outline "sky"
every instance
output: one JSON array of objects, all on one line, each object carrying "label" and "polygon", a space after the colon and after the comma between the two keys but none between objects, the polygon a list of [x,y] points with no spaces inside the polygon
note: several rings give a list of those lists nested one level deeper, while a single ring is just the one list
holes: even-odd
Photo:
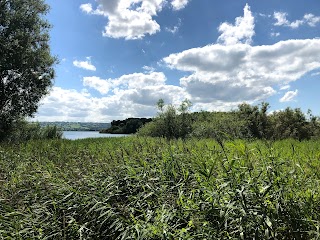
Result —
[{"label": "sky", "polygon": [[266,1],[246,0],[92,0],[46,0],[51,9],[46,17],[52,25],[50,44],[52,54],[58,57],[59,63],[55,66],[56,76],[50,94],[43,98],[34,120],[39,121],[109,122],[130,117],[151,117],[157,114],[156,104],[159,99],[164,99],[165,103],[178,105],[186,98],[193,103],[191,111],[227,111],[235,109],[243,102],[256,105],[264,101],[270,103],[270,111],[281,110],[287,107],[300,108],[305,112],[310,108],[314,115],[320,116],[320,0],[270,0]]}]

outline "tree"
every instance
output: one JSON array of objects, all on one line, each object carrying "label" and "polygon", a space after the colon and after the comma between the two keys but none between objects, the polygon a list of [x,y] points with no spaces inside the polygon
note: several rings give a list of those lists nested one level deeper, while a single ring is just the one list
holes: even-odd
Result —
[{"label": "tree", "polygon": [[160,112],[163,112],[165,104],[163,99],[162,98],[158,100],[157,105],[158,110],[160,110]]},{"label": "tree", "polygon": [[239,105],[238,108],[237,112],[240,118],[241,119],[247,121],[247,122],[249,133],[252,137],[261,139],[262,138],[267,138],[269,134],[268,132],[269,130],[269,123],[267,113],[268,107],[269,109],[269,104],[264,102],[263,102],[258,106],[251,106],[250,104],[244,103]]},{"label": "tree", "polygon": [[213,138],[219,141],[229,139],[249,138],[251,136],[248,132],[248,122],[244,119],[239,118],[238,113],[233,111],[229,112],[196,112],[191,115],[194,120],[192,126],[192,131],[191,136],[198,138]]},{"label": "tree", "polygon": [[171,104],[167,105],[166,106],[163,99],[158,99],[157,106],[159,110],[158,115],[153,121],[143,126],[138,132],[140,135],[156,137],[164,137],[168,139],[186,138],[190,134],[192,130],[191,126],[192,122],[190,116],[188,112],[192,104],[187,98],[181,104],[178,109]]},{"label": "tree", "polygon": [[192,129],[192,121],[189,111],[192,106],[192,102],[190,100],[186,99],[181,103],[181,104],[178,109],[180,113],[179,117],[178,119],[180,123],[179,122],[180,129],[179,133],[179,137],[183,138],[183,139],[187,137],[187,135],[191,133]]},{"label": "tree", "polygon": [[274,139],[281,139],[292,138],[300,140],[310,139],[314,135],[314,131],[317,129],[315,119],[311,119],[311,121],[308,121],[304,113],[298,108],[292,109],[288,107],[284,110],[275,112],[270,116],[272,124],[273,130],[273,135],[272,135]]},{"label": "tree", "polygon": [[23,118],[32,116],[37,110],[39,102],[43,96],[47,94],[51,86],[54,75],[53,65],[57,62],[57,59],[51,55],[49,44],[49,30],[51,26],[44,18],[49,10],[49,6],[42,0],[1,0],[0,3],[0,139],[7,133],[15,122]]}]

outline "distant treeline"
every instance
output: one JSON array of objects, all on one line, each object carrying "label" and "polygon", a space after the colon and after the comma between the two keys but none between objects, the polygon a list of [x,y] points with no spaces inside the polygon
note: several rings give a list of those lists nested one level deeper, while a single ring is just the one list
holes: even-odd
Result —
[{"label": "distant treeline", "polygon": [[120,134],[129,134],[136,133],[138,129],[142,127],[143,125],[152,121],[152,119],[150,118],[127,118],[129,119],[121,120],[113,120],[111,123],[111,127],[107,129],[101,130],[100,129],[100,133]]},{"label": "distant treeline", "polygon": [[42,127],[51,126],[55,126],[61,130],[64,131],[99,131],[103,129],[109,128],[111,125],[110,123],[106,123],[86,122],[39,122],[40,126]]},{"label": "distant treeline", "polygon": [[269,104],[264,102],[256,106],[254,106],[244,103],[239,105],[237,110],[226,112],[187,112],[192,103],[184,101],[179,108],[170,105],[165,106],[162,102],[158,103],[159,112],[157,117],[154,118],[153,121],[145,125],[137,133],[142,136],[164,137],[169,139],[178,138],[213,138],[218,140],[225,139],[259,139],[274,140],[291,138],[299,140],[306,140],[314,138],[320,138],[320,125],[319,118],[312,115],[310,110],[306,115],[298,108],[287,108],[284,110],[268,113]]}]

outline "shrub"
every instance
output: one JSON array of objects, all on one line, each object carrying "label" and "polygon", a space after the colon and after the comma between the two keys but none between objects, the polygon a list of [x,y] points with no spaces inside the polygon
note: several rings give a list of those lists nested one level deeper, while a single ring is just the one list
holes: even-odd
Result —
[{"label": "shrub", "polygon": [[47,126],[43,128],[42,129],[39,123],[30,123],[24,120],[19,120],[11,124],[10,128],[4,133],[3,132],[0,138],[0,141],[10,142],[14,142],[14,143],[27,141],[31,140],[52,139],[58,139],[62,138],[62,131],[61,131],[55,126]]},{"label": "shrub", "polygon": [[142,136],[163,137],[170,139],[186,138],[192,131],[192,124],[191,115],[187,112],[191,106],[191,102],[187,100],[187,99],[183,101],[178,109],[172,105],[165,105],[161,98],[158,103],[158,107],[160,111],[157,116],[152,122],[147,124],[138,130],[138,134]]}]

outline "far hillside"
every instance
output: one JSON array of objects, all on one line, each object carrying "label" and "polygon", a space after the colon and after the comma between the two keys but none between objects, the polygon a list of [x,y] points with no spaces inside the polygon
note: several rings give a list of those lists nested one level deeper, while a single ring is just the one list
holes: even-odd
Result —
[{"label": "far hillside", "polygon": [[63,131],[99,131],[103,129],[109,128],[112,125],[109,123],[105,123],[87,122],[41,122],[39,123],[41,127],[52,126],[56,126]]}]

